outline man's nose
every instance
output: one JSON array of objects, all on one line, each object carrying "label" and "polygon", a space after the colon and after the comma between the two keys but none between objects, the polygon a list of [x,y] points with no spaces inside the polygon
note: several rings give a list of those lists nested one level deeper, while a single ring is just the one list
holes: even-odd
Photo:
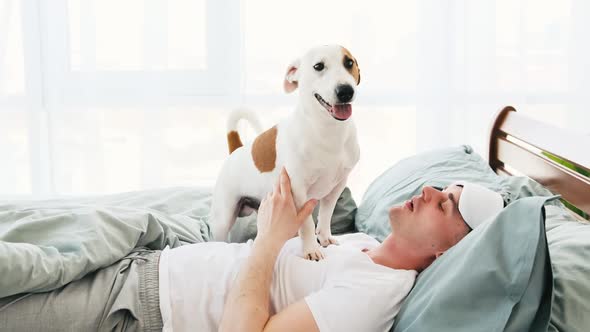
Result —
[{"label": "man's nose", "polygon": [[427,201],[431,200],[434,197],[441,192],[430,186],[424,186],[422,190],[422,195],[424,200]]}]

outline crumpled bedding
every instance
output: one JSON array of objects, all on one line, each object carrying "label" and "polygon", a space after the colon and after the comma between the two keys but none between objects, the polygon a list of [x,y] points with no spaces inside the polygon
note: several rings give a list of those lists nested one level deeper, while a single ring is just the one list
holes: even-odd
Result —
[{"label": "crumpled bedding", "polygon": [[101,196],[76,197],[33,201],[0,201],[0,298],[20,293],[49,291],[81,278],[91,272],[115,263],[136,248],[163,249],[167,246],[176,247],[185,244],[202,242],[210,240],[210,232],[207,220],[211,196],[211,188],[180,187]]}]

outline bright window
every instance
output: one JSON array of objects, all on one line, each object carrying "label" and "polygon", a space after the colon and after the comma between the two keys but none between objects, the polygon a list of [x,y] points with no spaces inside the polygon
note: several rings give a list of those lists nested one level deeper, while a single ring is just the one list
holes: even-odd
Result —
[{"label": "bright window", "polygon": [[525,113],[568,129],[588,133],[589,105],[590,47],[586,41],[590,25],[590,3],[582,0],[553,1],[549,0],[417,1],[303,1],[291,2],[252,0],[60,0],[2,0],[0,8],[0,196],[102,193],[177,185],[212,185],[226,156],[225,123],[229,111],[241,105],[256,110],[268,128],[292,110],[298,94],[285,95],[281,87],[287,64],[316,44],[338,43],[350,49],[360,63],[361,78],[353,113],[361,146],[361,159],[348,182],[357,200],[374,178],[397,161],[421,151],[449,145],[469,144],[485,156],[487,132],[491,116],[501,107],[509,103]]}]

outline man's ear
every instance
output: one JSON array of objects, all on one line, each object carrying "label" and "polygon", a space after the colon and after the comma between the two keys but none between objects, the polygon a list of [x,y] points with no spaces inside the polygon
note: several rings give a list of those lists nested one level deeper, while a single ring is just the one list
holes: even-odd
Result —
[{"label": "man's ear", "polygon": [[445,251],[439,251],[438,252],[437,251],[435,255],[436,259],[437,259],[444,254]]},{"label": "man's ear", "polygon": [[290,93],[297,89],[298,85],[300,60],[298,59],[297,59],[290,64],[287,69],[284,80],[284,90],[286,93]]}]

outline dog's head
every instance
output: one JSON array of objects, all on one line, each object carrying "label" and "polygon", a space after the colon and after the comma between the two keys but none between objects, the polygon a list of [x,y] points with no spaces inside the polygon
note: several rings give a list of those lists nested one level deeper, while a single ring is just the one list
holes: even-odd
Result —
[{"label": "dog's head", "polygon": [[299,88],[299,93],[305,108],[322,113],[324,117],[332,118],[341,121],[347,120],[352,114],[352,108],[351,104],[355,97],[355,88],[360,82],[360,71],[355,57],[344,47],[337,45],[329,45],[313,48],[301,58],[296,60],[290,64],[285,75],[284,86],[285,91],[289,93]]}]

